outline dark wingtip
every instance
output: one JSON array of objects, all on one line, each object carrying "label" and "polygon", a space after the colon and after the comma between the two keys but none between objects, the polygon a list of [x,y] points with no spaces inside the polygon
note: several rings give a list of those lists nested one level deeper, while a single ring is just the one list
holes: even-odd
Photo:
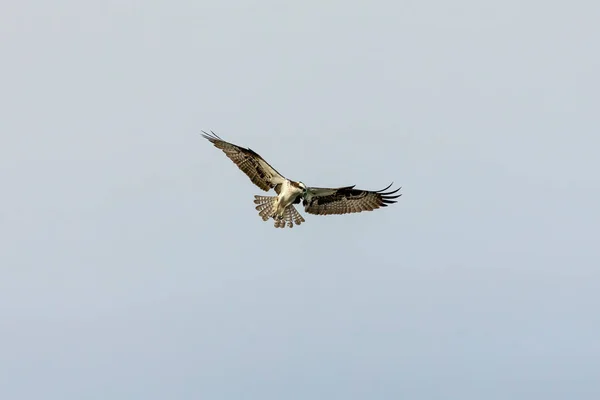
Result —
[{"label": "dark wingtip", "polygon": [[218,135],[211,130],[210,133],[206,132],[207,131],[202,130],[202,136],[212,142],[216,141],[217,140],[224,141]]},{"label": "dark wingtip", "polygon": [[378,191],[376,192],[381,193],[382,193],[386,191],[388,189],[393,185],[393,182],[385,188]]},{"label": "dark wingtip", "polygon": [[390,188],[393,184],[393,182],[387,187],[377,192],[381,197],[381,205],[383,206],[387,206],[388,204],[392,204],[397,202],[397,200],[393,200],[402,196],[402,194],[395,194],[399,192],[402,187],[400,187],[392,191],[386,192],[385,191]]},{"label": "dark wingtip", "polygon": [[386,196],[388,196],[397,193],[403,187],[400,187],[395,190],[389,192],[385,192],[393,185],[393,182],[385,188],[375,192],[377,193]]}]

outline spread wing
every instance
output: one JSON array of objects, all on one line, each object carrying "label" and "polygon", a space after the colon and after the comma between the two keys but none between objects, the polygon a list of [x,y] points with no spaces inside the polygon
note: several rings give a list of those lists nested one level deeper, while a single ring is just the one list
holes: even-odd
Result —
[{"label": "spread wing", "polygon": [[210,141],[216,147],[222,150],[251,180],[255,184],[263,190],[267,191],[284,182],[285,178],[266,162],[260,155],[248,148],[243,148],[223,140],[212,131],[209,133],[203,131],[202,136]]},{"label": "spread wing", "polygon": [[384,189],[377,191],[371,191],[356,189],[352,186],[337,188],[321,188],[309,187],[304,198],[303,203],[306,212],[318,215],[342,214],[376,210],[381,207],[385,207],[389,204],[396,203],[395,199],[401,196],[401,194],[394,195],[401,189],[399,188],[393,191],[385,192],[393,185],[391,184]]}]

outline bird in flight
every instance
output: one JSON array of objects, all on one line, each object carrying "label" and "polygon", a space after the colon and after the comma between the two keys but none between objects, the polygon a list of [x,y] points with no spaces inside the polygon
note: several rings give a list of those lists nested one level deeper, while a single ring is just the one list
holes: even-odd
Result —
[{"label": "bird in flight", "polygon": [[258,154],[249,148],[243,148],[223,140],[213,132],[208,133],[203,130],[203,137],[207,139],[217,148],[222,150],[250,179],[257,186],[264,191],[275,190],[277,196],[263,196],[255,195],[256,208],[264,221],[273,218],[275,228],[292,227],[306,221],[293,206],[302,202],[305,211],[310,214],[321,215],[356,213],[364,211],[371,211],[397,202],[401,194],[396,194],[401,188],[386,192],[392,185],[378,191],[371,191],[355,189],[355,185],[336,188],[329,188],[307,187],[304,183],[287,179],[278,172]]}]

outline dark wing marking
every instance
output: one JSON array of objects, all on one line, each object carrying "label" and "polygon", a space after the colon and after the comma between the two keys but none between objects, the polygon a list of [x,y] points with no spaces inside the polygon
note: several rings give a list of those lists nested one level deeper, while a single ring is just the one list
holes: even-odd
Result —
[{"label": "dark wing marking", "polygon": [[222,150],[251,180],[255,184],[263,190],[267,191],[283,183],[286,179],[266,162],[260,155],[248,148],[243,148],[223,140],[212,131],[209,133],[203,131],[202,136],[210,141],[216,147]]},{"label": "dark wing marking", "polygon": [[352,186],[337,188],[322,188],[308,187],[303,203],[306,212],[318,215],[324,215],[354,213],[365,211],[371,211],[381,207],[385,207],[389,204],[396,203],[395,199],[401,196],[401,194],[394,195],[402,188],[387,192],[384,192],[392,186],[392,183],[387,187],[378,191],[369,191],[356,189]]}]

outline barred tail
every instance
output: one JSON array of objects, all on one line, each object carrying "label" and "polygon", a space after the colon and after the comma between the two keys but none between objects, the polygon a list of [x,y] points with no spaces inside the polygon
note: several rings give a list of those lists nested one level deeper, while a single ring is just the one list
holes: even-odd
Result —
[{"label": "barred tail", "polygon": [[277,228],[283,228],[287,225],[288,228],[293,228],[294,224],[299,225],[306,220],[297,212],[293,205],[289,205],[284,212],[283,219],[279,220],[275,218],[274,226]]},{"label": "barred tail", "polygon": [[296,225],[300,225],[303,222],[305,222],[305,220],[299,212],[295,209],[294,205],[290,205],[288,208],[290,215],[290,224],[292,219]]},{"label": "barred tail", "polygon": [[257,204],[256,208],[259,212],[259,216],[262,217],[263,221],[267,221],[271,217],[273,216],[275,209],[274,211],[277,196],[261,196],[255,195],[254,203]]},{"label": "barred tail", "polygon": [[[256,208],[259,212],[259,216],[261,216],[264,221],[266,221],[275,215],[275,208],[277,196],[261,196],[255,195],[254,203],[257,204]],[[287,226],[291,228],[295,225],[293,224],[299,225],[303,222],[305,222],[304,218],[303,218],[293,205],[289,205],[285,210],[282,219],[274,218],[274,227],[279,228],[285,228]]]}]

